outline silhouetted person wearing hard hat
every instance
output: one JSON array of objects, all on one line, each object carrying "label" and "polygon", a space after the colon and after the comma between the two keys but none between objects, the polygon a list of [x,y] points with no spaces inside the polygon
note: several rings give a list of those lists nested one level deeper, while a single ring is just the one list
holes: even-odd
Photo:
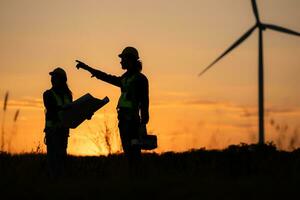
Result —
[{"label": "silhouetted person wearing hard hat", "polygon": [[118,125],[123,148],[125,154],[128,158],[131,165],[135,163],[140,159],[141,153],[141,147],[132,143],[141,136],[139,134],[141,126],[146,126],[149,120],[149,103],[148,80],[145,75],[141,73],[142,69],[142,64],[139,59],[139,55],[137,50],[133,47],[126,47],[119,56],[121,58],[121,62],[122,69],[127,71],[121,76],[115,76],[107,74],[99,70],[94,69],[82,62],[77,60],[77,69],[81,68],[87,70],[93,75],[91,76],[121,88],[121,94],[118,103],[117,107],[119,124]]},{"label": "silhouetted person wearing hard hat", "polygon": [[43,97],[44,104],[46,111],[46,120],[44,132],[45,132],[45,143],[47,146],[47,158],[49,174],[52,178],[56,178],[61,176],[63,174],[65,163],[67,156],[67,148],[69,133],[69,128],[63,127],[61,119],[61,112],[63,109],[67,109],[67,105],[72,102],[72,93],[69,88],[67,84],[67,76],[65,71],[61,68],[57,68],[50,72],[51,78],[52,88],[44,92]]}]

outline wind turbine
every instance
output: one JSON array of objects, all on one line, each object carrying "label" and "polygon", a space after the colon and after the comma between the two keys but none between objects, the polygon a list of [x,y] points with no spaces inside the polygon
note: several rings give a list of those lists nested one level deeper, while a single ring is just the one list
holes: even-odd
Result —
[{"label": "wind turbine", "polygon": [[251,0],[254,15],[255,15],[256,20],[256,24],[253,26],[236,41],[222,54],[203,70],[199,75],[200,76],[203,74],[221,59],[227,54],[237,47],[251,35],[255,29],[258,29],[258,36],[259,34],[258,41],[258,96],[259,124],[259,144],[264,144],[264,80],[263,57],[263,32],[267,29],[268,29],[297,36],[300,36],[300,33],[297,32],[292,30],[275,25],[271,24],[261,23],[257,7],[256,0]]}]

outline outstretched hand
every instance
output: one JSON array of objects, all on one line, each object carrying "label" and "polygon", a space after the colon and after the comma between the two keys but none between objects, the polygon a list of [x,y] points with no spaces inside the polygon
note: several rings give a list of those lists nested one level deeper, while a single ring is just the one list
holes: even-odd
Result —
[{"label": "outstretched hand", "polygon": [[94,76],[95,70],[87,65],[83,62],[78,60],[74,60],[77,62],[76,67],[78,69],[82,68],[83,69],[88,71],[93,75],[90,77],[94,77],[95,75]]},{"label": "outstretched hand", "polygon": [[83,68],[84,69],[88,66],[86,64],[78,60],[74,60],[77,62],[76,67],[78,69]]}]

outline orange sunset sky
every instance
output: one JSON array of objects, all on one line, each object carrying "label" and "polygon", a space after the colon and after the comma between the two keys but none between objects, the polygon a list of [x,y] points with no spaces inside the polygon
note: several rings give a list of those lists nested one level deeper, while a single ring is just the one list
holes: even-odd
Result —
[{"label": "orange sunset sky", "polygon": [[[68,153],[78,155],[96,155],[108,153],[103,133],[105,123],[112,133],[112,152],[120,151],[117,124],[116,105],[120,91],[115,87],[90,77],[88,73],[75,68],[75,60],[79,59],[94,67],[109,73],[119,75],[123,73],[118,55],[126,45],[138,48],[143,65],[143,73],[148,77],[150,85],[150,122],[147,129],[158,135],[159,148],[155,152],[174,151],[182,151],[194,148],[223,148],[230,144],[257,142],[257,100],[258,36],[257,32],[200,78],[196,75],[255,23],[250,0],[70,0],[0,0],[0,92],[2,105],[5,92],[9,90],[9,101],[4,125],[6,146],[11,141],[10,151],[17,153],[35,151],[39,143],[45,149],[43,142],[44,111],[42,99],[42,93],[51,87],[49,72],[59,65],[67,71],[69,84],[75,99],[89,92],[94,96],[100,98],[107,96],[111,99],[109,104],[94,114],[92,120],[85,122],[76,129],[71,131]],[[297,136],[300,132],[300,38],[267,30],[264,34],[266,133],[266,141],[273,141],[282,149],[288,150],[300,146]],[[256,0],[262,22],[276,24],[300,32],[300,0]],[[13,115],[20,108],[20,115],[17,122],[13,124]],[[4,114],[1,105],[0,117],[2,123]]]}]

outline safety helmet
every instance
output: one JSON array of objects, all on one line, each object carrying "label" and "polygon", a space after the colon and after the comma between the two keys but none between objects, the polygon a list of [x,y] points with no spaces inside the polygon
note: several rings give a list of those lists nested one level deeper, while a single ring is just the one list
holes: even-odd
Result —
[{"label": "safety helmet", "polygon": [[64,69],[63,69],[59,67],[57,67],[57,68],[53,70],[53,71],[49,73],[51,76],[57,76],[61,78],[66,81],[67,81],[67,75]]},{"label": "safety helmet", "polygon": [[139,55],[137,49],[133,47],[129,46],[125,48],[124,49],[120,55],[119,53],[119,57],[121,58],[125,57],[129,57],[133,58],[137,60],[139,59]]}]

